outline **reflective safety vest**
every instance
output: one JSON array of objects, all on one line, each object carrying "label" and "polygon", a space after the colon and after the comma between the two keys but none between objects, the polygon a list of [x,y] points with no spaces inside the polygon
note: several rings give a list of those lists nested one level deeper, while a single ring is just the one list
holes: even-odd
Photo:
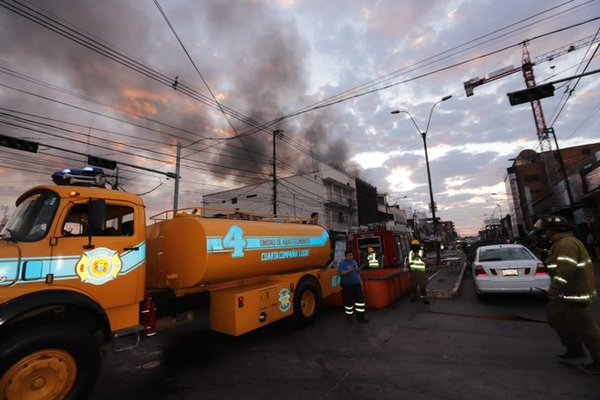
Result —
[{"label": "reflective safety vest", "polygon": [[368,260],[368,264],[369,268],[379,268],[379,263],[377,259],[377,255],[374,251],[373,253],[370,253],[367,258]]},{"label": "reflective safety vest", "polygon": [[[416,253],[415,252],[411,250],[408,257],[409,261],[409,268],[414,271],[423,271],[423,273],[426,269],[425,263],[418,258]],[[418,253],[420,257],[424,258],[424,252],[421,248]]]},{"label": "reflective safety vest", "polygon": [[550,250],[546,263],[548,270],[552,277],[551,284],[551,288],[556,290],[559,294],[559,298],[565,301],[578,303],[589,304],[596,301],[598,296],[596,290],[595,278],[592,263],[590,256],[582,242],[575,238],[571,232],[560,233]]}]

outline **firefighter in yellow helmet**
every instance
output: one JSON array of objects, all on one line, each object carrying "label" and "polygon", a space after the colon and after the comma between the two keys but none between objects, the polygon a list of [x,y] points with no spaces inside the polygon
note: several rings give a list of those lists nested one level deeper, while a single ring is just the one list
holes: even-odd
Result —
[{"label": "firefighter in yellow helmet", "polygon": [[590,308],[590,304],[597,301],[596,283],[591,258],[583,243],[574,236],[571,227],[565,218],[558,216],[550,215],[538,220],[533,227],[542,232],[553,244],[545,263],[552,278],[548,295],[548,322],[557,332],[562,344],[566,347],[566,352],[558,356],[562,361],[573,362],[585,356],[582,345],[586,346],[594,362],[585,364],[577,364],[578,369],[591,374],[600,374],[600,329],[593,318]]},{"label": "firefighter in yellow helmet", "polygon": [[419,241],[414,238],[410,243],[410,247],[411,249],[408,256],[408,267],[411,272],[410,276],[411,290],[411,302],[415,302],[419,297],[424,304],[430,304],[426,297],[426,290],[428,282],[426,271],[426,262],[424,252]]},{"label": "firefighter in yellow helmet", "polygon": [[368,267],[373,269],[375,268],[379,268],[380,266],[377,252],[371,247],[370,246],[367,250],[368,255],[367,256],[368,263]]}]

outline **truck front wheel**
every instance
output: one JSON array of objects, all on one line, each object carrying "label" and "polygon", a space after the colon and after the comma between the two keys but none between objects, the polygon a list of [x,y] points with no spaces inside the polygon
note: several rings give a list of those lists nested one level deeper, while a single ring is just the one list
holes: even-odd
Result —
[{"label": "truck front wheel", "polygon": [[307,278],[303,278],[299,283],[294,294],[294,321],[297,326],[306,326],[313,322],[316,317],[319,308],[321,304],[321,298],[319,286],[315,279]]},{"label": "truck front wheel", "polygon": [[78,399],[91,389],[98,373],[100,362],[99,348],[91,335],[75,327],[55,324],[39,326],[27,329],[17,329],[7,338],[0,343],[0,399]]}]

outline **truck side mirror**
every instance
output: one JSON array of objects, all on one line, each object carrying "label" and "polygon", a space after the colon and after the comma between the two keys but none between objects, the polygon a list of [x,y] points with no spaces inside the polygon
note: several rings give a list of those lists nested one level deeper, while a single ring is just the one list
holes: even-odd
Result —
[{"label": "truck side mirror", "polygon": [[105,228],[106,218],[106,205],[104,199],[99,199],[90,201],[88,210],[89,212],[89,235],[97,235],[103,233]]}]

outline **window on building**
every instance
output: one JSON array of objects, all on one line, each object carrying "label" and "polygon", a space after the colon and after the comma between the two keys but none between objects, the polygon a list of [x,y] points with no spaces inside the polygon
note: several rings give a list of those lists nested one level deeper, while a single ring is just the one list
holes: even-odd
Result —
[{"label": "window on building", "polygon": [[526,175],[525,177],[525,181],[528,182],[534,182],[539,181],[541,180],[541,176],[538,174],[534,174],[536,175]]},{"label": "window on building", "polygon": [[340,223],[344,223],[345,221],[345,214],[342,212],[338,212],[338,222]]},{"label": "window on building", "polygon": [[341,203],[342,195],[342,191],[340,187],[339,186],[335,186],[334,189],[334,200],[339,203]]},{"label": "window on building", "polygon": [[231,200],[231,204],[237,204],[238,200],[237,198],[232,198]]}]

